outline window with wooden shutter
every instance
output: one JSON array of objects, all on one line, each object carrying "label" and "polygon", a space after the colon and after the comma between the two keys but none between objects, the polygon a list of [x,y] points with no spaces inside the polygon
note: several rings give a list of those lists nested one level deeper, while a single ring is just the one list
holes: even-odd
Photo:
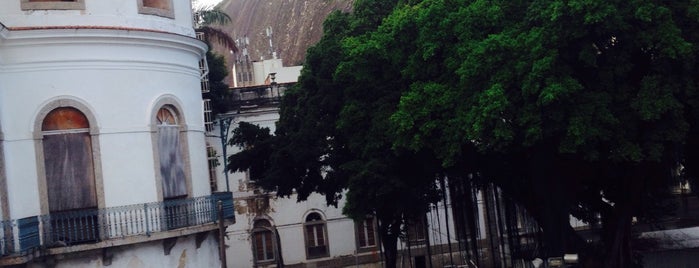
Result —
[{"label": "window with wooden shutter", "polygon": [[72,107],[62,107],[53,110],[45,118],[42,123],[43,144],[44,160],[49,209],[50,212],[55,212],[97,207],[97,198],[95,188],[95,179],[93,163],[92,146],[88,120],[83,113]]},{"label": "window with wooden shutter", "polygon": [[96,242],[100,240],[100,231],[98,227],[96,214],[92,213],[98,208],[92,146],[89,122],[85,115],[77,109],[72,107],[60,107],[50,111],[43,120],[41,126],[44,167],[47,195],[47,202],[51,220],[44,227],[44,241],[50,245],[71,245]]},{"label": "window with wooden shutter", "polygon": [[173,107],[166,106],[159,109],[156,116],[157,130],[157,139],[158,153],[160,165],[160,173],[162,180],[162,190],[164,199],[169,199],[187,197],[187,191],[184,165],[180,137],[180,127],[176,112]]}]

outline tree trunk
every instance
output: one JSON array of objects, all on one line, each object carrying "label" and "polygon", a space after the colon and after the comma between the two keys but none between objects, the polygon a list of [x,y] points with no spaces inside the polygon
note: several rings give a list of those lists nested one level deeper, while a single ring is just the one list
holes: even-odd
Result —
[{"label": "tree trunk", "polygon": [[663,170],[663,166],[651,163],[641,163],[629,168],[634,170],[621,178],[621,185],[625,186],[621,195],[618,201],[613,208],[611,215],[606,215],[606,220],[603,224],[603,240],[605,247],[604,267],[610,268],[617,267],[632,267],[631,228],[631,221],[638,206],[642,195],[641,194],[650,176],[661,176],[657,172]]},{"label": "tree trunk", "polygon": [[381,237],[381,242],[383,246],[384,251],[383,252],[385,264],[386,268],[397,268],[397,244],[398,236],[400,233],[400,221],[395,220],[388,222],[384,220],[379,220],[379,234]]}]

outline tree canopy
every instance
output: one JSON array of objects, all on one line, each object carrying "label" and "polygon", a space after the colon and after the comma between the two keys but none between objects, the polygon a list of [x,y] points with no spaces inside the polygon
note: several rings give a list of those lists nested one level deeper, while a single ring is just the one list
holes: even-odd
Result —
[{"label": "tree canopy", "polygon": [[[574,0],[491,1],[481,0],[358,1],[352,14],[333,13],[325,22],[323,39],[309,51],[298,85],[284,97],[276,135],[270,146],[269,167],[260,179],[265,187],[285,196],[296,191],[302,201],[310,192],[324,193],[331,204],[347,189],[346,213],[356,216],[372,212],[388,226],[400,223],[395,215],[381,219],[390,211],[401,215],[425,211],[423,204],[435,201],[435,177],[477,175],[494,182],[536,218],[544,233],[548,255],[572,252],[601,256],[607,267],[631,266],[631,217],[652,218],[658,206],[657,197],[668,191],[666,186],[680,174],[695,179],[698,165],[697,116],[697,58],[699,35],[699,2],[693,0],[664,2],[640,0],[626,1]],[[601,247],[591,248],[571,229],[568,218],[570,214],[592,223],[601,215],[603,229]]]}]

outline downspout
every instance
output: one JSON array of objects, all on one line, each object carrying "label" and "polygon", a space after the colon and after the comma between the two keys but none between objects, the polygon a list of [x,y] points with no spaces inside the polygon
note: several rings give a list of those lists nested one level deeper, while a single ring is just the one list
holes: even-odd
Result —
[{"label": "downspout", "polygon": [[3,135],[0,129],[0,215],[2,215],[0,221],[5,221],[10,220],[9,205],[7,181],[5,170],[4,157],[4,145],[3,147],[4,140]]},{"label": "downspout", "polygon": [[[4,137],[2,132],[2,128],[0,126],[0,212],[1,216],[0,221],[7,221],[11,219],[10,215],[8,194],[7,181],[5,170],[4,149],[3,142],[4,144]],[[3,34],[8,28],[0,21],[0,45],[2,42]],[[5,229],[6,232],[5,237],[11,237],[12,228],[0,228],[1,229]],[[12,249],[12,243],[8,246]]]}]

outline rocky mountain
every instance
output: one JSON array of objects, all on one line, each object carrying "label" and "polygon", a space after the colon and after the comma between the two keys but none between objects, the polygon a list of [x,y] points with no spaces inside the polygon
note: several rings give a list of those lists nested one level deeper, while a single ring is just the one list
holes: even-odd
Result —
[{"label": "rocky mountain", "polygon": [[[223,27],[225,31],[229,32],[234,38],[240,40],[239,47],[242,51],[237,56],[242,56],[246,36],[248,41],[246,52],[252,61],[271,58],[273,49],[279,58],[283,59],[285,65],[289,66],[302,64],[305,57],[306,49],[317,42],[322,37],[322,24],[328,14],[335,10],[350,11],[354,0],[224,0],[219,7],[231,17],[232,23]],[[271,44],[272,50],[270,49],[270,38]]]}]

